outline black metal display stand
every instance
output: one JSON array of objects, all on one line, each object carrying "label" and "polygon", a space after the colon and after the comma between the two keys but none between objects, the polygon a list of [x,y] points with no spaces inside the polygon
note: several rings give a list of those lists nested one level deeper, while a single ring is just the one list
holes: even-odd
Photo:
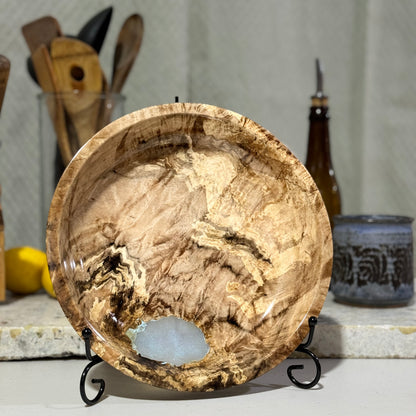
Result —
[{"label": "black metal display stand", "polygon": [[[309,389],[315,386],[319,382],[321,375],[321,366],[318,357],[313,352],[308,349],[313,339],[314,332],[317,321],[316,316],[310,317],[308,322],[309,326],[309,333],[306,342],[299,345],[296,349],[296,351],[306,354],[312,359],[315,366],[316,374],[314,378],[311,382],[301,382],[297,380],[293,374],[293,370],[301,370],[305,367],[301,364],[289,366],[287,370],[288,377],[295,386],[304,389]],[[92,333],[89,328],[86,328],[81,332],[85,343],[86,356],[90,362],[83,370],[80,381],[80,392],[82,400],[89,406],[93,405],[99,402],[104,392],[105,386],[105,381],[102,379],[97,379],[93,378],[91,382],[100,385],[99,391],[93,399],[88,398],[85,391],[85,385],[88,374],[92,367],[104,361],[97,355],[91,355],[90,340]]]}]

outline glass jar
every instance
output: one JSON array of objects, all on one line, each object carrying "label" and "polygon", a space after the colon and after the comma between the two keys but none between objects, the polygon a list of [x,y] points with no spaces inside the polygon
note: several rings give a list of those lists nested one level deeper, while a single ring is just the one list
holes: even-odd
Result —
[{"label": "glass jar", "polygon": [[72,158],[77,152],[97,131],[101,130],[104,126],[125,114],[124,104],[126,97],[120,94],[104,93],[77,91],[66,93],[42,93],[38,95],[39,123],[39,133],[40,137],[42,166],[41,167],[41,216],[42,226],[45,231],[49,207],[56,186],[64,170]]}]

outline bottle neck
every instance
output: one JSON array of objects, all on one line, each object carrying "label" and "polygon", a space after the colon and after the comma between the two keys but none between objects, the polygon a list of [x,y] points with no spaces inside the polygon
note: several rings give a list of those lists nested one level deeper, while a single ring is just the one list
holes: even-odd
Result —
[{"label": "bottle neck", "polygon": [[330,149],[329,122],[330,117],[329,116],[328,105],[319,106],[312,105],[310,108],[309,121],[310,119],[309,128],[308,148],[307,152],[306,167],[310,169],[317,165],[332,169],[332,165]]}]

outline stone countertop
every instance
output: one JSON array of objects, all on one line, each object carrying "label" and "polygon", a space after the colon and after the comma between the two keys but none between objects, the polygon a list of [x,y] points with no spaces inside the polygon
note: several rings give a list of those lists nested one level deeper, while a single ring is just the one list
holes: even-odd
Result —
[{"label": "stone countertop", "polygon": [[[348,306],[335,302],[331,293],[329,293],[319,318],[311,348],[320,358],[416,358],[416,304],[414,300],[407,307],[393,308],[372,308]],[[19,297],[8,296],[6,302],[0,303],[0,360],[11,360],[81,356],[85,355],[83,342],[70,325],[64,315],[58,302],[44,293],[40,292],[34,295]]]}]

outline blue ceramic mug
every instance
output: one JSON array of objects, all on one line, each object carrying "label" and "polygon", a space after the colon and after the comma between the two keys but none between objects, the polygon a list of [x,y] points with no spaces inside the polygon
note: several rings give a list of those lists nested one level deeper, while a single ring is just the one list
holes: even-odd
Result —
[{"label": "blue ceramic mug", "polygon": [[331,289],[337,301],[353,304],[376,306],[394,306],[405,305],[412,299],[414,291],[413,260],[412,218],[403,216],[379,215],[339,215],[334,217],[333,241],[334,245],[334,259],[331,285]]}]

